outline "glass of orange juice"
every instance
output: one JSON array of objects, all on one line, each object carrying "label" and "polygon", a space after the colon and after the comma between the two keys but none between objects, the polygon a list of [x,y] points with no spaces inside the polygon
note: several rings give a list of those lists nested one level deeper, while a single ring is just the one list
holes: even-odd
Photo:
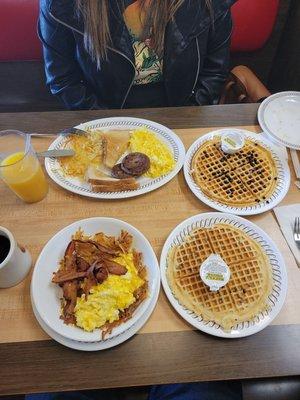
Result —
[{"label": "glass of orange juice", "polygon": [[32,203],[40,201],[47,195],[48,189],[48,184],[38,159],[31,143],[31,139],[30,135],[14,130],[0,131],[0,175],[2,179],[14,193],[24,201],[28,203]]}]

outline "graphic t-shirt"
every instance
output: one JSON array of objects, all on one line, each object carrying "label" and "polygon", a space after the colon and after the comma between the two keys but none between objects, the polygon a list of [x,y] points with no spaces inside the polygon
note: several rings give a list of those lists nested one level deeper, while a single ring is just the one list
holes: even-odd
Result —
[{"label": "graphic t-shirt", "polygon": [[151,41],[149,38],[142,42],[140,39],[142,31],[142,20],[143,16],[140,15],[140,7],[139,0],[136,0],[124,10],[123,18],[130,33],[135,56],[135,60],[136,74],[134,84],[141,84],[154,83],[162,81],[162,63],[157,55],[151,46]]}]

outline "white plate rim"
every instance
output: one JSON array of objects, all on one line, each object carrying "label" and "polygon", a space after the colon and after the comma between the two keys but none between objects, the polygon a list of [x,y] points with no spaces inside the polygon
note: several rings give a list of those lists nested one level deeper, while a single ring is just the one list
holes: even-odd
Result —
[{"label": "white plate rim", "polygon": [[[108,217],[93,217],[79,220],[78,220],[64,227],[51,237],[45,245],[40,253],[33,269],[30,288],[32,299],[39,315],[47,326],[58,334],[70,340],[86,343],[103,342],[109,342],[126,331],[140,319],[151,302],[153,295],[153,290],[160,285],[160,274],[158,260],[150,243],[146,237],[136,228],[132,225],[122,220]],[[79,327],[78,336],[83,338],[79,339],[74,339],[73,335],[68,333],[64,333],[51,325],[48,320],[47,316],[35,300],[34,292],[38,291],[35,289],[36,281],[36,277],[39,272],[38,267],[42,262],[45,253],[49,246],[68,231],[74,229],[74,231],[80,227],[84,228],[84,224],[92,221],[101,222],[105,221],[109,223],[114,223],[121,224],[120,229],[125,229],[134,234],[139,235],[147,247],[153,261],[153,275],[154,277],[152,285],[153,289],[144,303],[139,306],[140,312],[138,313],[132,318],[123,324],[113,330],[113,332],[104,339],[101,338],[100,329],[93,331],[93,336],[89,337],[89,333],[82,331]]]},{"label": "white plate rim", "polygon": [[298,91],[285,91],[277,93],[276,93],[266,98],[260,105],[258,110],[258,114],[257,114],[260,127],[262,128],[262,130],[272,137],[276,142],[281,144],[289,148],[295,149],[296,150],[300,150],[300,144],[298,145],[284,140],[278,136],[272,131],[269,129],[266,123],[264,118],[266,110],[269,104],[275,99],[282,97],[292,96],[296,96],[300,98],[300,92]]},{"label": "white plate rim", "polygon": [[90,343],[71,340],[64,337],[60,335],[54,331],[43,321],[38,312],[31,296],[31,301],[34,315],[41,327],[52,339],[56,341],[62,345],[75,350],[86,351],[90,352],[95,351],[105,350],[116,346],[124,342],[130,338],[138,332],[146,323],[152,314],[156,306],[158,300],[160,289],[160,282],[155,288],[154,296],[145,312],[138,321],[127,330],[121,334],[115,337],[111,341],[90,342]]},{"label": "white plate rim", "polygon": [[[190,189],[198,199],[212,208],[225,213],[229,212],[238,215],[254,215],[262,213],[271,209],[281,202],[288,192],[290,184],[290,172],[288,164],[272,143],[260,135],[244,129],[234,128],[224,128],[211,131],[200,137],[190,146],[186,154],[183,170],[185,179]],[[275,198],[267,200],[256,205],[244,207],[231,206],[220,203],[212,199],[205,195],[194,181],[190,173],[190,167],[193,156],[200,146],[200,145],[214,136],[224,134],[228,132],[236,132],[241,134],[245,137],[248,137],[263,145],[265,147],[271,152],[276,163],[279,174],[277,184],[277,193],[275,190],[273,197]],[[269,204],[265,202],[269,200]]]},{"label": "white plate rim", "polygon": [[[286,268],[284,260],[276,245],[266,232],[255,224],[243,218],[233,214],[214,212],[208,212],[195,215],[185,220],[176,226],[169,235],[163,247],[160,260],[161,281],[165,293],[173,308],[190,324],[199,330],[214,336],[231,339],[249,336],[260,331],[270,324],[279,313],[284,303],[286,297],[288,280]],[[260,315],[254,322],[247,322],[247,326],[242,329],[229,332],[225,332],[213,322],[204,322],[191,311],[182,306],[174,296],[169,286],[166,275],[167,257],[169,249],[177,236],[182,232],[182,237],[186,235],[188,227],[196,223],[207,220],[208,219],[216,219],[214,221],[225,220],[234,222],[252,230],[256,233],[261,242],[266,242],[267,246],[271,249],[276,258],[271,260],[271,265],[275,264],[277,259],[277,266],[280,270],[281,276],[277,275],[277,271],[273,272],[273,278],[276,276],[276,283],[281,286],[277,301],[269,314],[265,313],[262,320]],[[277,278],[281,282],[277,283]]]},{"label": "white plate rim", "polygon": [[[172,171],[165,175],[154,179],[140,188],[133,190],[124,191],[109,193],[97,193],[75,184],[71,182],[58,171],[57,166],[57,161],[53,158],[45,158],[45,169],[52,180],[61,187],[71,192],[91,198],[102,199],[116,199],[129,198],[148,193],[166,184],[177,175],[183,166],[185,155],[185,148],[180,138],[169,128],[156,122],[145,119],[130,117],[112,117],[86,121],[74,127],[81,129],[93,128],[91,129],[99,128],[106,129],[125,128],[129,126],[133,129],[145,126],[155,133],[162,136],[165,142],[168,141],[170,149],[172,148],[176,164]],[[63,137],[59,136],[49,146],[48,150],[59,149],[63,141]]]}]

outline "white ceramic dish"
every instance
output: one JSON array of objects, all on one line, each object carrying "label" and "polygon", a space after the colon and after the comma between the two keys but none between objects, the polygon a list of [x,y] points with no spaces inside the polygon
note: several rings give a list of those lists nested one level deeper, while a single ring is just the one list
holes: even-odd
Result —
[{"label": "white ceramic dish", "polygon": [[[184,221],[180,224],[171,232],[164,245],[161,256],[160,263],[162,285],[167,296],[174,309],[189,323],[199,330],[215,336],[226,338],[236,338],[248,336],[258,332],[270,324],[280,311],[284,303],[287,290],[287,275],[285,265],[283,258],[275,244],[267,234],[256,225],[245,219],[231,214],[213,212],[196,215]],[[170,288],[166,277],[167,257],[170,248],[181,243],[190,231],[198,227],[209,227],[220,222],[231,224],[245,231],[262,245],[269,260],[272,268],[274,283],[273,290],[269,297],[270,311],[258,315],[254,321],[250,321],[238,324],[231,332],[224,332],[221,327],[212,321],[207,322],[191,311],[182,306],[173,294]]]},{"label": "white ceramic dish", "polygon": [[265,99],[260,106],[258,112],[258,117],[259,123],[264,132],[265,132],[279,143],[287,147],[300,150],[300,92],[294,91],[287,91],[274,94]]},{"label": "white ceramic dish", "polygon": [[[222,129],[210,132],[196,140],[191,146],[187,152],[184,165],[184,176],[189,187],[198,199],[209,206],[219,211],[240,215],[249,215],[260,214],[273,208],[283,200],[289,189],[290,183],[290,171],[287,163],[282,154],[275,147],[272,143],[260,135],[241,129],[230,128],[228,129]],[[193,177],[190,173],[191,169],[191,164],[193,156],[201,145],[208,140],[210,140],[215,136],[225,135],[231,132],[235,132],[241,135],[246,139],[248,138],[258,143],[266,148],[271,152],[276,164],[278,172],[277,186],[272,196],[268,199],[255,205],[243,207],[232,206],[224,204],[212,199],[202,192],[202,191],[194,181]]]},{"label": "white ceramic dish", "polygon": [[84,342],[71,340],[64,337],[60,335],[55,331],[50,328],[42,319],[39,314],[31,297],[33,311],[35,316],[42,329],[53,339],[59,343],[63,345],[72,349],[84,351],[98,351],[108,349],[116,346],[122,343],[130,338],[140,330],[145,324],[150,317],[152,313],[155,308],[159,295],[160,285],[157,285],[149,305],[145,312],[137,322],[124,332],[115,337],[111,338],[108,340],[88,343]]},{"label": "white ceramic dish", "polygon": [[[33,273],[31,284],[32,301],[39,315],[46,325],[58,334],[68,339],[85,342],[106,341],[123,333],[136,323],[142,316],[145,312],[153,298],[160,283],[160,276],[158,264],[156,256],[149,242],[137,229],[123,221],[111,218],[97,217],[78,221],[64,228],[54,236],[50,240],[43,249],[36,263]],[[85,233],[90,235],[101,231],[109,235],[118,236],[122,229],[133,235],[133,248],[143,253],[143,261],[147,268],[149,288],[149,295],[136,310],[131,319],[117,327],[102,341],[101,330],[97,329],[92,332],[87,332],[75,326],[67,325],[60,319],[60,299],[62,296],[62,289],[51,282],[52,274],[58,269],[59,261],[63,258],[65,250],[73,235],[79,228],[83,229]]]},{"label": "white ceramic dish", "polygon": [[[58,160],[54,158],[45,158],[45,168],[50,177],[60,186],[67,190],[84,196],[102,199],[117,199],[133,197],[147,193],[156,189],[164,185],[177,175],[183,165],[185,154],[185,149],[183,143],[175,133],[168,128],[158,123],[142,119],[127,117],[115,117],[113,118],[108,118],[95,120],[83,123],[75,127],[83,130],[92,129],[99,129],[105,131],[113,129],[123,129],[131,130],[143,127],[147,128],[153,132],[169,147],[173,154],[176,164],[173,170],[166,175],[153,179],[144,177],[138,178],[140,186],[137,190],[132,190],[109,193],[102,192],[98,193],[92,191],[89,184],[76,178],[64,176],[60,168]],[[65,141],[64,137],[59,136],[50,146],[48,150],[56,149],[60,149]]]}]

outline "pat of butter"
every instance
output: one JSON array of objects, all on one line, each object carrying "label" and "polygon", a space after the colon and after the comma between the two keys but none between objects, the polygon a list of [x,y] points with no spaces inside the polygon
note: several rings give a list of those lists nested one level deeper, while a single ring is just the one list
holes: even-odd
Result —
[{"label": "pat of butter", "polygon": [[222,134],[221,143],[221,148],[223,152],[228,154],[232,154],[236,152],[241,149],[244,145],[244,137],[240,134],[237,132],[231,132],[223,135]]},{"label": "pat of butter", "polygon": [[230,137],[226,137],[224,140],[224,142],[228,143],[230,145],[235,148],[236,146],[237,148],[237,143],[232,139]]},{"label": "pat of butter", "polygon": [[218,291],[220,288],[225,286],[228,282],[230,278],[230,270],[228,266],[222,258],[217,254],[211,254],[201,265],[199,271],[200,277],[205,284],[209,287],[211,291]]}]

